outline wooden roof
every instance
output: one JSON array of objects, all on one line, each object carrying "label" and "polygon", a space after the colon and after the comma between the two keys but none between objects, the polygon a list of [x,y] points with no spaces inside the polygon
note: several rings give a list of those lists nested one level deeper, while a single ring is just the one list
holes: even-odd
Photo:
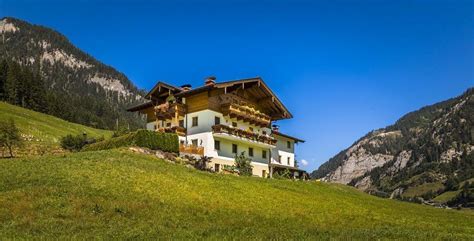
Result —
[{"label": "wooden roof", "polygon": [[[206,85],[186,91],[181,88],[159,81],[145,97],[147,99],[152,100],[160,97],[161,96],[165,96],[169,93],[173,93],[177,97],[185,97],[200,93],[214,89],[223,89],[227,92],[244,90],[249,93],[258,100],[258,104],[276,114],[271,118],[275,120],[292,118],[293,116],[280,100],[263,80],[261,77],[254,77],[252,78],[242,79],[223,82],[210,85]],[[138,106],[127,109],[130,111],[138,111]]]},{"label": "wooden roof", "polygon": [[184,91],[181,88],[168,84],[164,82],[159,81],[146,95],[145,98],[148,99],[152,99],[154,95],[155,96],[158,96],[164,93],[168,93],[172,92],[174,94]]}]

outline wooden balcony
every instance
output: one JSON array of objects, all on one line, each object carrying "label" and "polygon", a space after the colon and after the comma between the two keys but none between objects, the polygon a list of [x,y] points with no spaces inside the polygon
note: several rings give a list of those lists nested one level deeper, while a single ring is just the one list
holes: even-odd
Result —
[{"label": "wooden balcony", "polygon": [[271,117],[264,113],[260,111],[255,107],[251,104],[236,97],[229,94],[222,96],[221,112],[225,115],[227,115],[238,120],[240,120],[262,127],[268,127],[271,122]]},{"label": "wooden balcony", "polygon": [[190,154],[203,156],[204,154],[204,147],[201,147],[192,145],[188,145],[180,144],[179,149],[180,153],[186,154]]},{"label": "wooden balcony", "polygon": [[180,136],[185,136],[186,134],[186,128],[178,126],[171,126],[173,127],[168,127],[160,128],[156,131],[167,133],[175,133]]},{"label": "wooden balcony", "polygon": [[174,118],[183,117],[186,113],[186,107],[184,104],[178,103],[168,104],[170,103],[165,103],[154,107],[155,115],[158,120],[165,120]]},{"label": "wooden balcony", "polygon": [[240,129],[234,127],[223,125],[215,125],[212,127],[213,133],[221,134],[225,134],[245,139],[251,141],[262,143],[267,145],[274,146],[276,145],[277,140],[272,137],[264,135],[263,135],[249,131]]}]

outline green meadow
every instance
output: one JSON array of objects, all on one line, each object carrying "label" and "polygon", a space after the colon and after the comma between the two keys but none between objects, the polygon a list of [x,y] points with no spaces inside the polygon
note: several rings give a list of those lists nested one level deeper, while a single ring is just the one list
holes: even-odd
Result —
[{"label": "green meadow", "polygon": [[37,112],[13,105],[4,102],[0,102],[0,121],[5,121],[11,119],[13,119],[17,127],[19,128],[22,135],[25,140],[24,146],[21,148],[16,150],[17,154],[23,155],[36,154],[43,148],[46,153],[57,151],[61,151],[59,145],[61,137],[65,136],[69,134],[76,135],[85,133],[91,137],[109,137],[112,135],[112,131],[97,129],[66,121],[53,116]]},{"label": "green meadow", "polygon": [[474,240],[474,213],[470,211],[445,210],[421,205],[374,197],[347,186],[309,181],[274,180],[251,177],[241,177],[203,172],[167,162],[152,156],[133,153],[124,148],[104,151],[82,152],[62,155],[6,159],[0,159],[0,237],[11,239],[164,239],[172,238],[187,239],[309,239],[313,240],[346,239],[366,240],[370,239],[435,240]]}]

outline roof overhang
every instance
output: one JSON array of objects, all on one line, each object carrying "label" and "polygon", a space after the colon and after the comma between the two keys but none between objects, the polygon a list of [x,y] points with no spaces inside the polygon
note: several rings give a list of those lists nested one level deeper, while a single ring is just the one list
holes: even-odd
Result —
[{"label": "roof overhang", "polygon": [[127,111],[132,112],[140,111],[141,110],[146,109],[153,106],[153,103],[150,101],[148,102],[134,106],[127,109]]},{"label": "roof overhang", "polygon": [[286,169],[302,172],[306,172],[306,171],[293,166],[288,166],[280,164],[272,163],[270,163],[269,166],[272,167],[277,168]]},{"label": "roof overhang", "polygon": [[158,96],[163,93],[172,93],[174,94],[179,93],[183,91],[181,88],[174,86],[160,81],[145,95],[145,99],[152,99],[153,96]]},{"label": "roof overhang", "polygon": [[280,132],[272,132],[273,135],[275,135],[283,137],[294,140],[297,144],[299,142],[303,143],[306,141],[295,137],[284,134]]}]

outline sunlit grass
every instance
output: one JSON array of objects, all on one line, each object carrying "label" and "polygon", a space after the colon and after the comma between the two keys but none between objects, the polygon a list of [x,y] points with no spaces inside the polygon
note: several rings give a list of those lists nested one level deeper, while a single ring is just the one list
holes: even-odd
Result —
[{"label": "sunlit grass", "polygon": [[13,119],[25,140],[24,146],[19,150],[15,151],[21,155],[28,154],[38,154],[43,151],[50,153],[59,149],[60,138],[69,134],[76,135],[85,133],[91,137],[109,137],[112,135],[112,131],[97,129],[70,122],[48,115],[23,108],[5,103],[6,102],[0,102],[0,120],[6,120]]},{"label": "sunlit grass", "polygon": [[77,153],[64,156],[48,156],[32,158],[0,160],[0,237],[13,238],[60,238],[85,239],[89,238],[122,239],[130,238],[147,239],[161,238],[278,239],[304,238],[309,239],[409,239],[420,240],[443,239],[472,239],[474,235],[474,213],[437,209],[420,205],[378,198],[365,194],[347,186],[313,182],[299,182],[239,177],[201,172],[165,162],[154,157],[131,153],[125,150],[110,150],[106,151]]}]

